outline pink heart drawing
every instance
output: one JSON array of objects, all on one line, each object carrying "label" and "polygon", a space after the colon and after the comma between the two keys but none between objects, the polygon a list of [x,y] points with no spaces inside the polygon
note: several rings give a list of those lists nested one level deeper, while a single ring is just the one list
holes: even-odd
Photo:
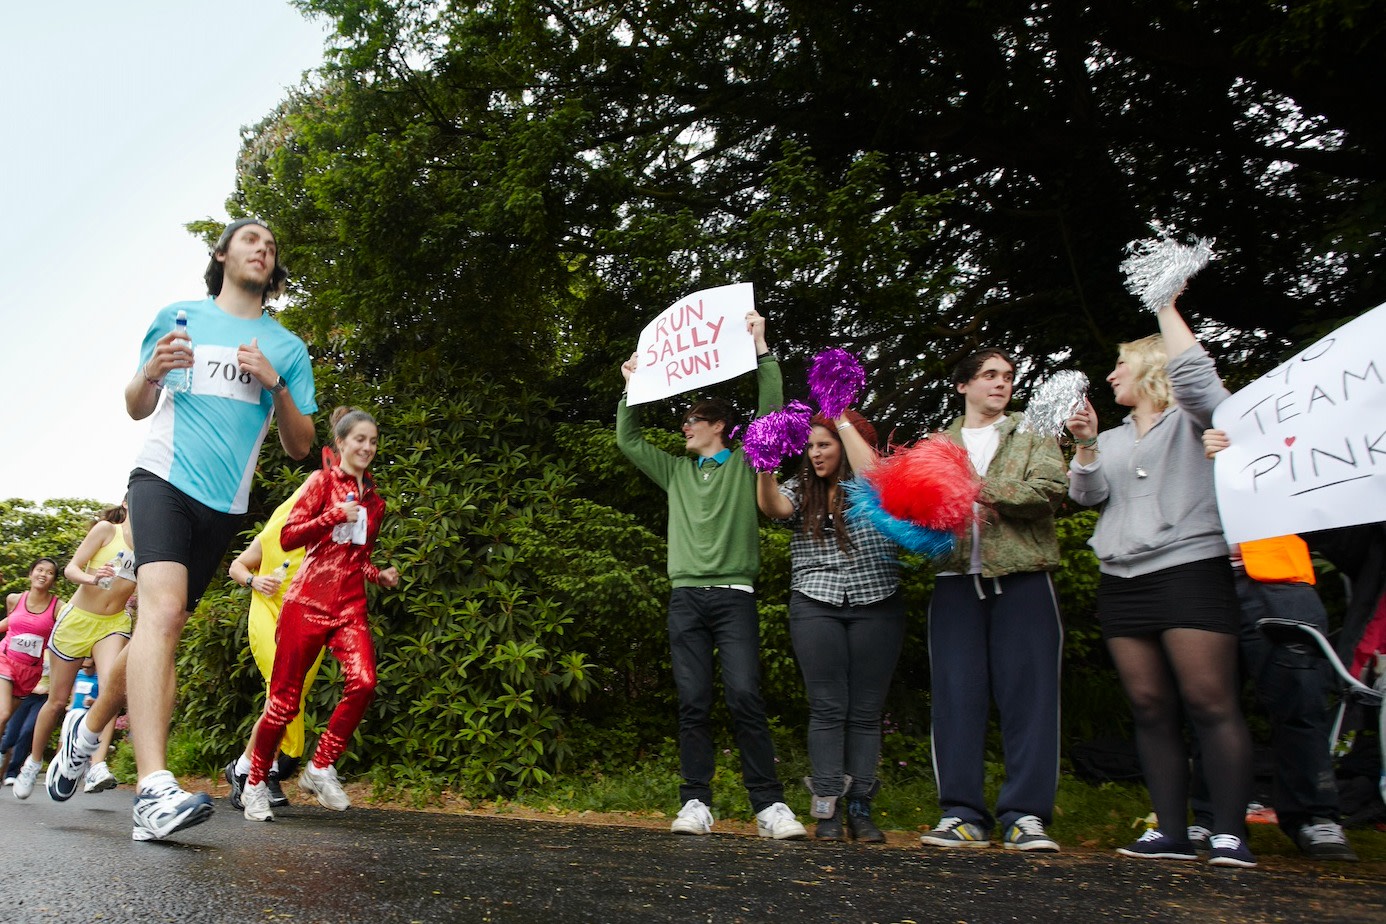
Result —
[{"label": "pink heart drawing", "polygon": [[1296,441],[1296,437],[1292,436],[1284,438],[1285,446],[1293,446],[1294,442]]}]

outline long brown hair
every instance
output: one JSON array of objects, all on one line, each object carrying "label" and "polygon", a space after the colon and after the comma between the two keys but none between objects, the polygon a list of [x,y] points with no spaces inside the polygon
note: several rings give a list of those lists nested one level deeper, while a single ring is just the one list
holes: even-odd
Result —
[{"label": "long brown hair", "polygon": [[[805,533],[819,543],[824,541],[824,520],[830,516],[836,544],[841,551],[850,552],[852,546],[844,521],[845,508],[844,493],[840,487],[842,482],[851,478],[854,474],[835,424],[821,415],[815,415],[811,424],[826,429],[839,445],[840,455],[838,469],[830,478],[820,477],[814,469],[808,452],[804,452],[799,473],[802,527]],[[876,447],[877,435],[873,426],[857,412],[848,409],[844,414],[852,425],[871,447]],[[832,484],[837,484],[840,488],[830,502]]]}]

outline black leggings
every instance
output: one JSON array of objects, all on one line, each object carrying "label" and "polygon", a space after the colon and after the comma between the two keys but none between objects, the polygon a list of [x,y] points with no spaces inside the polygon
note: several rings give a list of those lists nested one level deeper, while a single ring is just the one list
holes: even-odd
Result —
[{"label": "black leggings", "polygon": [[1238,640],[1235,635],[1178,627],[1157,634],[1109,638],[1107,643],[1134,714],[1137,744],[1145,779],[1161,831],[1173,839],[1183,840],[1187,823],[1190,769],[1188,749],[1182,732],[1185,713],[1199,738],[1214,815],[1214,833],[1234,834],[1245,839],[1245,813],[1252,785],[1251,744],[1238,699]]}]

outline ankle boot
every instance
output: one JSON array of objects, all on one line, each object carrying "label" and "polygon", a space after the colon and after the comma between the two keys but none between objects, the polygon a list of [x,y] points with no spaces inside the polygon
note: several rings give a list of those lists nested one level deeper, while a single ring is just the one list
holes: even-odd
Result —
[{"label": "ankle boot", "polygon": [[[806,777],[802,780],[812,796],[811,801],[810,816],[818,819],[815,829],[815,839],[841,841],[846,837],[843,825],[842,797],[837,795],[826,796],[817,794],[812,786],[812,777]],[[846,781],[846,785],[850,785],[850,776]]]},{"label": "ankle boot", "polygon": [[847,797],[846,824],[848,833],[853,839],[866,843],[884,843],[886,838],[882,831],[876,826],[871,817],[872,800],[880,788],[880,781],[876,779],[864,794]]},{"label": "ankle boot", "polygon": [[846,835],[844,830],[842,805],[839,801],[835,806],[834,813],[831,817],[817,820],[814,835],[815,840],[840,841],[846,840]]},{"label": "ankle boot", "polygon": [[886,838],[882,831],[876,826],[871,817],[871,801],[862,799],[852,799],[848,801],[846,817],[846,827],[851,837],[855,840],[865,843],[884,843]]}]

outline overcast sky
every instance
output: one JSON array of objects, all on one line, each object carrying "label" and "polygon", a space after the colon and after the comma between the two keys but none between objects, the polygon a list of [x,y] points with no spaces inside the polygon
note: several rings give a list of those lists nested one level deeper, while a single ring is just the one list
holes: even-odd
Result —
[{"label": "overcast sky", "polygon": [[141,337],[157,309],[171,302],[204,296],[205,246],[182,228],[186,221],[209,217],[226,221],[225,201],[233,189],[241,126],[257,124],[323,57],[326,25],[305,19],[285,0],[136,0],[130,3],[80,0],[65,3],[6,3],[0,39],[0,293],[0,381],[4,386],[0,498],[84,497],[115,503],[121,496],[147,425],[128,419],[122,390],[137,366]]}]

